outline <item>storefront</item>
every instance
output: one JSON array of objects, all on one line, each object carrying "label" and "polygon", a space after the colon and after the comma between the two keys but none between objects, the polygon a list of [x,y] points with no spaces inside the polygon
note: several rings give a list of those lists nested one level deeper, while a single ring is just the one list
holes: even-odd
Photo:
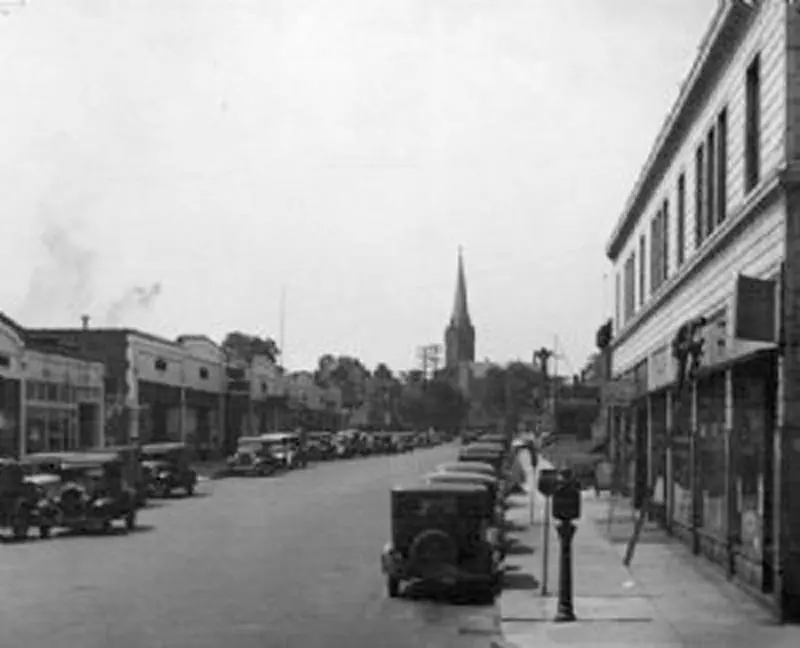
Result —
[{"label": "storefront", "polygon": [[14,321],[0,312],[0,456],[13,457],[19,456],[23,410],[21,400],[22,364],[22,357],[24,346],[24,334],[22,328]]},{"label": "storefront", "polygon": [[104,366],[63,350],[58,351],[33,347],[25,349],[25,380],[24,384],[25,432],[21,454],[66,451],[102,446],[104,442],[103,410],[104,406]]}]

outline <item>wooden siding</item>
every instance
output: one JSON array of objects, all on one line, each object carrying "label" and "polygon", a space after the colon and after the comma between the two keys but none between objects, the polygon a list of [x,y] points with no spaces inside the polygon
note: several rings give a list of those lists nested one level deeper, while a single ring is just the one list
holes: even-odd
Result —
[{"label": "wooden siding", "polygon": [[[735,277],[740,273],[759,278],[770,278],[777,274],[784,255],[784,245],[785,201],[781,198],[772,203],[747,226],[680,290],[639,327],[613,353],[613,371],[615,375],[625,372],[666,343],[670,342],[680,324],[693,316],[708,315],[722,306],[728,306],[731,313],[733,306],[732,300]],[[737,352],[747,351],[744,345],[734,345]]]},{"label": "wooden siding", "polygon": [[[694,153],[697,145],[703,142],[721,110],[727,106],[728,132],[726,187],[728,219],[723,226],[731,226],[730,219],[745,200],[744,179],[744,151],[745,71],[755,54],[761,52],[761,137],[760,156],[762,181],[786,161],[786,100],[786,7],[781,3],[764,3],[750,30],[739,45],[714,87],[710,88],[700,115],[684,138],[679,152],[663,176],[657,190],[651,195],[646,208],[639,216],[637,224],[615,261],[615,271],[620,270],[633,250],[637,249],[640,235],[648,236],[649,224],[665,198],[677,206],[677,182],[681,171],[686,174],[686,190],[684,232],[684,267],[693,256],[705,250],[696,250],[694,221],[696,207],[693,198],[695,182]],[[668,275],[678,273],[677,261],[678,227],[675,222],[679,210],[670,211]],[[645,307],[652,296],[648,290]],[[624,289],[619,299],[625,300]]]}]

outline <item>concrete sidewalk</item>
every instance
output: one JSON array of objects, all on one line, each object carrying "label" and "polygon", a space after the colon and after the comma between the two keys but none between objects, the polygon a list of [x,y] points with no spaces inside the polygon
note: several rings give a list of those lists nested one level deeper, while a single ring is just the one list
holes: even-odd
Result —
[{"label": "concrete sidewalk", "polygon": [[[527,496],[514,496],[508,518],[518,530],[513,534],[518,542],[510,551],[505,588],[499,603],[504,642],[519,648],[557,646],[680,647],[743,646],[800,647],[800,627],[777,625],[768,611],[677,542],[651,524],[647,526],[637,547],[630,569],[623,568],[622,560],[632,526],[631,509],[617,511],[609,525],[609,499],[584,493],[582,516],[573,542],[575,610],[578,621],[570,623],[555,623],[558,583],[558,538],[554,525],[550,529],[550,558],[547,573],[548,596],[542,596],[540,586],[543,579],[543,499],[537,493],[534,504],[534,524],[530,526],[530,504]],[[540,468],[549,466],[540,460]]]}]

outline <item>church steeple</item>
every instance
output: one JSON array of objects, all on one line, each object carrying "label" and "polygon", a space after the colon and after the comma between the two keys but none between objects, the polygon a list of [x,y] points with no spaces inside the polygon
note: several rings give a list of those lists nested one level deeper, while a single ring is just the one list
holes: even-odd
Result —
[{"label": "church steeple", "polygon": [[471,322],[469,314],[465,274],[463,262],[463,250],[459,245],[458,254],[458,262],[457,279],[455,297],[450,323],[456,326],[471,326]]},{"label": "church steeple", "polygon": [[446,366],[450,368],[456,367],[465,362],[469,363],[474,362],[475,352],[475,331],[469,315],[465,272],[464,267],[462,249],[459,245],[457,279],[454,304],[449,324],[445,332]]}]

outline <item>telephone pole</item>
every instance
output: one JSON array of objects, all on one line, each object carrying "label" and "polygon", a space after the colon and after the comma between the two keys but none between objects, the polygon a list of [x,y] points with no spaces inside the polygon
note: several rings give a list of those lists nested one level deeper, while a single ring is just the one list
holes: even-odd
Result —
[{"label": "telephone pole", "polygon": [[441,361],[441,357],[442,345],[432,343],[418,347],[418,357],[420,361],[423,377],[426,381],[435,376]]}]

